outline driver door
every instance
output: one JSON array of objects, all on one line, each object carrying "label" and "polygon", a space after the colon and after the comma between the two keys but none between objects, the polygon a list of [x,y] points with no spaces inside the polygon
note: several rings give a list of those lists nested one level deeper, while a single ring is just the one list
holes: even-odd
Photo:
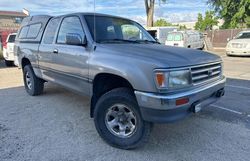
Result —
[{"label": "driver door", "polygon": [[53,62],[51,68],[56,72],[54,77],[56,82],[62,85],[74,90],[88,95],[89,94],[88,71],[88,63],[87,61],[89,57],[89,52],[83,44],[79,44],[75,45],[66,43],[66,38],[68,34],[78,35],[82,42],[85,37],[85,33],[79,17],[77,16],[68,16],[63,18],[60,26],[58,32],[56,41],[53,47],[53,54],[52,58]]}]

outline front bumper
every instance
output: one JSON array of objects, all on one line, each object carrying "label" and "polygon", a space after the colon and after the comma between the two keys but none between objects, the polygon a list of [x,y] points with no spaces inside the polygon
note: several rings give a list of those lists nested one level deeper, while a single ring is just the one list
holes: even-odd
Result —
[{"label": "front bumper", "polygon": [[[192,90],[180,93],[172,94],[167,94],[169,95],[163,94],[147,93],[145,92],[135,91],[135,93],[137,100],[143,119],[150,122],[157,122],[161,123],[168,122],[172,122],[183,118],[189,114],[193,111],[193,106],[199,103],[203,107],[215,102],[219,99],[218,92],[224,92],[224,88],[226,80],[224,76],[223,78],[211,84],[205,85]],[[183,98],[188,98],[189,102],[185,104],[177,106],[175,101]]]},{"label": "front bumper", "polygon": [[14,53],[13,52],[9,52],[5,51],[3,54],[5,60],[10,61],[14,61],[15,57],[14,59]]},{"label": "front bumper", "polygon": [[244,48],[246,49],[242,48],[244,49],[232,49],[228,48],[227,50],[226,48],[226,53],[227,55],[231,55],[234,56],[232,55],[237,56],[250,56],[250,49]]}]

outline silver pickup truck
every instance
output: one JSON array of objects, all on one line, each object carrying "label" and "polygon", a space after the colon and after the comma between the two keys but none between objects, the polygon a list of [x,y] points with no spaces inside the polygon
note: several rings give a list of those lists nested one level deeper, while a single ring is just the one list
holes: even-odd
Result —
[{"label": "silver pickup truck", "polygon": [[81,94],[89,96],[91,102],[90,109],[90,116],[94,118],[95,126],[100,136],[109,144],[116,147],[124,149],[131,149],[139,146],[146,142],[149,136],[153,123],[163,123],[172,122],[181,119],[190,114],[198,112],[204,107],[214,102],[224,95],[225,78],[222,72],[223,65],[220,57],[203,51],[173,47],[161,45],[155,41],[145,29],[138,23],[128,19],[108,15],[89,13],[76,13],[56,17],[46,16],[34,16],[25,18],[17,35],[14,49],[15,53],[18,57],[20,67],[23,71],[23,76],[25,88],[28,94],[33,96],[42,94],[45,82],[51,82],[56,83]]}]

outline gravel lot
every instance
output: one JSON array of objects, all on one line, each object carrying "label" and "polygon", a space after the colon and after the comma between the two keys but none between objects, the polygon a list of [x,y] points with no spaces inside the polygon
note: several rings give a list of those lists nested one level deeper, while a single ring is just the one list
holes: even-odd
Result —
[{"label": "gravel lot", "polygon": [[88,99],[66,90],[61,87],[49,83],[46,85],[44,94],[37,97],[29,97],[24,90],[21,71],[16,68],[6,68],[1,61],[0,66],[0,160],[3,161],[41,161],[48,160],[52,161],[115,160],[113,161],[124,160],[140,160],[144,161],[149,160],[194,161],[216,160],[221,161],[245,161],[250,160],[250,71],[250,58],[240,57],[227,57],[222,53],[218,53],[224,60],[224,66],[225,74],[228,78],[226,89],[226,94],[219,102],[204,109],[199,113],[183,120],[172,124],[156,124],[154,128],[148,144],[141,148],[129,151],[117,149],[110,146],[103,142],[96,132],[93,121],[89,116],[89,103]]}]

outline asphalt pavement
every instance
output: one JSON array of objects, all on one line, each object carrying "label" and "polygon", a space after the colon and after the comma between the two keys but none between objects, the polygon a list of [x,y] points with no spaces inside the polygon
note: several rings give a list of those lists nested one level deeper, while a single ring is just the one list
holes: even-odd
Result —
[{"label": "asphalt pavement", "polygon": [[178,122],[169,124],[156,124],[152,132],[149,142],[141,148],[133,150],[122,150],[111,147],[102,141],[95,129],[93,121],[89,116],[89,99],[74,93],[54,84],[46,83],[44,94],[36,97],[29,96],[24,90],[21,71],[15,67],[9,68],[5,67],[1,61],[0,66],[0,161],[7,161],[86,161],[112,160],[116,161],[125,160],[129,161],[134,160],[139,160],[143,161],[150,160],[189,161],[246,161],[250,160],[250,57],[226,57],[223,52],[217,53],[224,59],[224,70],[227,77],[226,94],[221,100],[210,106],[205,108],[199,113]]}]

